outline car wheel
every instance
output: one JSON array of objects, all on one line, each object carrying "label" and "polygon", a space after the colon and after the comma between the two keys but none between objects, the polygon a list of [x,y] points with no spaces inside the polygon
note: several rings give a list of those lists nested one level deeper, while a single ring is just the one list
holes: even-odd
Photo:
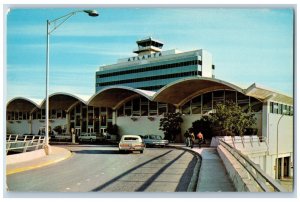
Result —
[{"label": "car wheel", "polygon": [[141,150],[140,153],[143,153],[143,150]]},{"label": "car wheel", "polygon": [[90,140],[91,144],[93,141],[92,137]]}]

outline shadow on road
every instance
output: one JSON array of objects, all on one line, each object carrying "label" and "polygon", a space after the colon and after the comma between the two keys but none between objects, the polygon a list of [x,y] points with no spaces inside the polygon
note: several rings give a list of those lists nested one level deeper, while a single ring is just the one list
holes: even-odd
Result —
[{"label": "shadow on road", "polygon": [[185,192],[187,190],[192,177],[194,170],[195,167],[197,162],[197,157],[194,156],[193,158],[186,169],[182,176],[178,185],[176,189],[176,192]]},{"label": "shadow on road", "polygon": [[[135,189],[136,192],[142,192],[147,190],[155,181],[156,180],[169,168],[181,158],[182,158],[187,151],[183,151],[180,155],[177,156],[168,163],[162,167],[156,172],[148,179],[141,184],[138,188]],[[90,191],[101,191],[105,189],[107,187],[111,185],[127,175],[129,175],[133,172],[144,166],[165,156],[174,150],[171,150],[166,152],[161,155],[151,159],[134,167],[133,168],[128,170],[114,178],[102,185],[93,189],[93,190]],[[176,188],[176,192],[183,192],[187,191],[193,172],[197,160],[195,156],[194,156],[183,174],[180,179],[179,183]]]},{"label": "shadow on road", "polygon": [[161,155],[151,159],[147,161],[132,168],[116,177],[102,185],[90,191],[100,191],[110,185],[117,181],[121,178],[127,175],[141,167],[145,165],[162,157],[170,153],[171,152],[173,151],[171,150]]},{"label": "shadow on road", "polygon": [[71,152],[79,154],[119,154],[119,150],[114,150],[108,149],[110,150],[81,150],[79,151],[75,150],[71,150]]},{"label": "shadow on road", "polygon": [[146,181],[145,182],[144,184],[139,187],[136,191],[141,192],[141,191],[145,191],[158,177],[169,167],[180,158],[187,152],[185,151],[182,153],[174,159],[160,169],[152,176]]}]

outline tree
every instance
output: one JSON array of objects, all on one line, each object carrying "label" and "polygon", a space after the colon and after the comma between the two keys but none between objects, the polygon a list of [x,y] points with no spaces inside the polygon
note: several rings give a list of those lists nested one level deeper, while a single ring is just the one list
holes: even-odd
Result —
[{"label": "tree", "polygon": [[256,121],[256,118],[255,118],[253,113],[249,110],[246,112],[239,106],[235,103],[231,101],[226,101],[225,104],[217,104],[216,107],[216,112],[211,114],[211,117],[214,127],[216,127],[227,132],[233,133],[233,134],[242,136],[246,131],[248,128],[252,128]]},{"label": "tree", "polygon": [[163,118],[160,119],[160,130],[164,131],[165,139],[169,140],[170,141],[174,141],[177,135],[179,135],[181,132],[181,123],[183,122],[182,115],[183,114],[176,112],[178,113],[165,113]]},{"label": "tree", "polygon": [[200,131],[203,134],[205,139],[211,139],[212,135],[212,128],[213,124],[210,116],[203,116],[199,119],[201,120],[197,120],[192,123],[192,127],[190,128],[189,129],[190,134],[192,131],[196,136]]},{"label": "tree", "polygon": [[108,125],[107,129],[107,133],[114,135],[118,135],[116,136],[120,135],[118,134],[119,130],[118,132],[118,126],[115,124],[111,125]]}]

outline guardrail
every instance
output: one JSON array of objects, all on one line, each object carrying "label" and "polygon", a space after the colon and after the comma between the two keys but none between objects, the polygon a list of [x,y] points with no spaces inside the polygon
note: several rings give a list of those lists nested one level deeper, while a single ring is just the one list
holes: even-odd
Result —
[{"label": "guardrail", "polygon": [[241,143],[241,144],[244,148],[246,144],[249,143],[253,148],[253,146],[256,142],[259,146],[262,142],[266,142],[267,139],[265,137],[257,136],[224,136],[223,140],[227,143],[230,143],[234,148],[236,144]]},{"label": "guardrail", "polygon": [[30,151],[32,151],[44,148],[45,138],[44,136],[32,135],[25,135],[13,134],[9,134],[11,135],[7,135],[6,144],[6,154],[8,154],[10,152],[18,153],[22,153]]},{"label": "guardrail", "polygon": [[219,140],[221,146],[222,145],[239,163],[242,167],[244,167],[246,172],[247,172],[249,179],[251,179],[261,191],[268,192],[286,192],[286,190],[277,182],[272,178],[265,173],[259,166],[255,164],[246,156],[239,151],[234,148],[223,140]]}]

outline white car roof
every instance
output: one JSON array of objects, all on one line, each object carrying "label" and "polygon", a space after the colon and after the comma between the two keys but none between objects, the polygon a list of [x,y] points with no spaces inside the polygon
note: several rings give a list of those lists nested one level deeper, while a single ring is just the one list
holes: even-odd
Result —
[{"label": "white car roof", "polygon": [[139,137],[141,136],[135,135],[123,135],[122,138],[127,137]]}]

